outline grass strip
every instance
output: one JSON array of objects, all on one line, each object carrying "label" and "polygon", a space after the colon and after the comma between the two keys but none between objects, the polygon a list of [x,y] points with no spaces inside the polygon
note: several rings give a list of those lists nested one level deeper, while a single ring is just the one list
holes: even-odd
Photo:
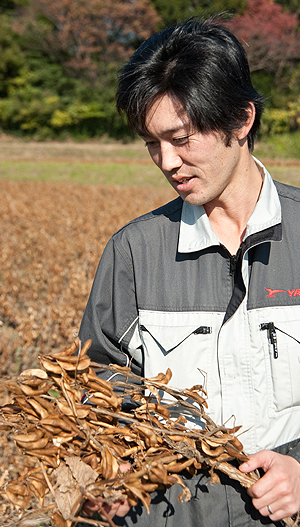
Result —
[{"label": "grass strip", "polygon": [[79,184],[111,184],[125,186],[137,186],[142,187],[146,186],[157,187],[167,186],[168,184],[157,167],[153,164],[138,164],[92,163],[28,161],[0,161],[0,178],[18,181],[32,181],[73,182]]},{"label": "grass strip", "polygon": [[[137,163],[96,163],[49,161],[0,161],[0,178],[16,181],[40,181],[63,182],[72,182],[78,184],[102,184],[126,186],[147,187],[165,187],[169,185],[159,170],[154,164]],[[300,166],[285,164],[281,164],[279,160],[277,165],[266,162],[266,166],[274,179],[285,183],[300,187]]]}]

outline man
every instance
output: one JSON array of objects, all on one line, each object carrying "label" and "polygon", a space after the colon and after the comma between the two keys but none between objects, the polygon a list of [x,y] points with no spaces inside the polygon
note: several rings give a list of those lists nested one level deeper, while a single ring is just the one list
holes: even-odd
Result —
[{"label": "man", "polygon": [[298,230],[300,190],[273,182],[263,165],[251,155],[262,112],[263,99],[252,86],[246,57],[242,47],[231,33],[211,21],[202,23],[191,20],[152,36],[139,48],[121,72],[117,100],[118,109],[125,112],[130,126],[141,135],[153,160],[179,195],[177,199],[161,208],[131,222],[112,237],[105,250],[97,272],[80,331],[81,340],[92,339],[91,358],[103,363],[131,364],[133,371],[151,377],[170,366],[173,373],[172,385],[183,388],[201,383],[207,386],[209,414],[217,424],[226,423],[233,415],[236,423],[243,425],[242,442],[251,459],[240,468],[244,473],[260,468],[265,475],[247,493],[223,476],[222,485],[206,486],[208,479],[204,473],[185,480],[192,492],[193,499],[186,504],[177,504],[177,486],[155,496],[149,517],[140,507],[114,520],[118,525],[199,526],[204,527],[247,526],[276,523],[300,510],[300,332],[299,328],[300,310],[299,282],[300,238]]}]

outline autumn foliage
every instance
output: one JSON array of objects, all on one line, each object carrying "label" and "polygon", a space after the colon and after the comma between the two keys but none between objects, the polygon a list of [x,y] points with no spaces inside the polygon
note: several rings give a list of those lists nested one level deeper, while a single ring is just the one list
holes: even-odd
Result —
[{"label": "autumn foliage", "polygon": [[247,53],[251,71],[265,70],[279,75],[284,67],[291,62],[300,60],[300,43],[298,27],[299,23],[297,14],[283,9],[281,5],[277,4],[272,0],[248,0],[246,9],[243,15],[239,15],[229,22],[228,26],[236,35],[243,44]]},{"label": "autumn foliage", "polygon": [[[113,0],[91,0],[87,2],[83,0],[32,0],[29,13],[24,17],[25,29],[27,20],[27,28],[35,33],[37,41],[45,52],[63,64],[68,71],[74,74],[93,77],[100,72],[99,67],[122,61],[128,58],[133,52],[136,45],[150,36],[155,30],[160,19],[149,0],[121,0],[117,2]],[[42,25],[39,21],[41,15],[50,23]],[[18,28],[22,29],[22,21],[20,20]]]},{"label": "autumn foliage", "polygon": [[[0,131],[31,137],[40,140],[71,137],[82,140],[94,137],[128,138],[128,130],[124,120],[115,111],[115,95],[118,71],[121,66],[141,43],[159,29],[192,16],[224,13],[224,20],[233,16],[228,25],[243,43],[248,54],[251,70],[255,75],[256,86],[267,98],[269,107],[287,110],[288,104],[296,102],[299,98],[300,54],[299,45],[299,11],[295,0],[231,0],[201,1],[197,0],[105,0],[1,0],[0,5]],[[277,121],[274,126],[265,126],[265,134],[283,130]],[[287,130],[294,130],[294,120],[287,120]]]}]

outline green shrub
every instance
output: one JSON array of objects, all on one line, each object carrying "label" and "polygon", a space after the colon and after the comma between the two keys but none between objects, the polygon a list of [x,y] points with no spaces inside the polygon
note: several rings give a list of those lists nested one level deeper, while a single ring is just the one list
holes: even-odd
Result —
[{"label": "green shrub", "polygon": [[293,131],[300,130],[300,97],[297,101],[288,103],[287,108],[282,109],[278,108],[266,108],[262,118],[262,124],[260,134],[263,135],[272,135],[287,132]]}]

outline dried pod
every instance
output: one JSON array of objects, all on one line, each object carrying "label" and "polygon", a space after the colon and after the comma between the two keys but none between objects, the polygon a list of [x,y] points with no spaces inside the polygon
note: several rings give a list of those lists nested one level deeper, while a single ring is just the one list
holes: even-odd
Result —
[{"label": "dried pod", "polygon": [[41,384],[39,388],[33,388],[27,384],[21,383],[20,386],[21,389],[24,394],[30,396],[43,395],[47,394],[49,390],[49,386],[47,382],[46,382],[42,384]]},{"label": "dried pod", "polygon": [[160,416],[164,417],[165,419],[169,419],[170,417],[170,413],[169,411],[164,405],[156,403],[147,403],[142,405],[135,410],[135,414],[138,415],[144,413],[154,412]]},{"label": "dried pod", "polygon": [[26,509],[30,507],[30,501],[31,497],[26,486],[24,485],[23,484],[21,492],[14,492],[12,491],[12,487],[10,484],[2,493],[5,498],[11,503],[15,506],[19,507],[25,510]]},{"label": "dried pod", "polygon": [[46,482],[45,481],[43,482],[37,478],[32,476],[30,476],[27,480],[27,484],[29,489],[39,500],[40,506],[43,506],[44,498],[45,495],[48,491],[49,490]]},{"label": "dried pod", "polygon": [[145,442],[148,447],[155,446],[162,442],[161,438],[157,437],[155,433],[150,429],[140,425],[139,425],[134,428],[139,432],[139,433],[142,438]]},{"label": "dried pod", "polygon": [[26,450],[43,449],[48,443],[48,438],[42,437],[42,438],[35,441],[27,442],[25,442],[20,440],[16,440],[17,445],[22,448],[25,448]]},{"label": "dried pod", "polygon": [[62,413],[68,416],[71,416],[75,414],[78,418],[83,419],[87,417],[89,413],[89,407],[86,405],[75,404],[75,408],[74,412],[67,402],[63,399],[56,399],[56,403]]},{"label": "dried pod", "polygon": [[66,347],[64,348],[60,351],[52,354],[53,357],[59,357],[60,355],[67,356],[73,355],[80,346],[80,340],[77,336],[71,346],[67,348]]},{"label": "dried pod", "polygon": [[172,372],[169,367],[164,375],[163,373],[159,373],[156,377],[153,377],[146,380],[157,384],[159,383],[167,385],[171,379],[172,377]]},{"label": "dried pod", "polygon": [[13,401],[13,402],[21,408],[25,413],[38,419],[40,416],[31,406],[27,401],[25,397],[25,396],[21,397],[15,397]]},{"label": "dried pod", "polygon": [[96,372],[91,368],[89,368],[87,375],[87,379],[86,384],[93,383],[96,387],[96,391],[103,391],[103,392],[107,391],[107,395],[109,395],[113,390],[113,388],[111,384],[107,381],[97,376]]},{"label": "dried pod", "polygon": [[[197,463],[195,458],[190,458],[192,459],[189,459],[184,462],[177,462],[175,461],[166,465],[166,468],[169,472],[174,473],[178,473],[186,469],[192,465],[194,465],[195,461]],[[196,467],[199,468],[201,467]]]},{"label": "dried pod", "polygon": [[230,455],[234,458],[239,460],[243,462],[245,462],[249,459],[248,458],[243,452],[240,452],[234,447],[228,443],[227,443],[224,448],[225,448],[229,455]]},{"label": "dried pod", "polygon": [[34,441],[36,441],[42,438],[44,434],[44,433],[41,429],[36,428],[32,429],[28,429],[26,433],[22,434],[14,434],[12,438],[16,441],[20,441],[26,443],[30,443]]},{"label": "dried pod", "polygon": [[108,396],[101,392],[95,392],[89,396],[89,401],[93,404],[103,406],[103,400],[107,407],[108,405],[113,408],[116,409],[121,407],[122,399],[117,396],[114,392],[111,392]]},{"label": "dried pod", "polygon": [[195,449],[196,447],[196,445],[195,440],[187,436],[181,435],[170,435],[169,437],[172,441],[179,442],[183,442],[183,441]]},{"label": "dried pod", "polygon": [[91,361],[89,357],[86,356],[79,360],[80,361],[63,360],[60,358],[56,359],[57,364],[64,370],[69,371],[83,371],[89,368],[90,364]]},{"label": "dried pod", "polygon": [[224,452],[224,448],[221,446],[219,446],[215,448],[209,448],[209,447],[205,441],[206,440],[202,440],[201,443],[201,448],[206,455],[214,458],[219,456]]},{"label": "dried pod", "polygon": [[243,450],[243,446],[242,444],[237,437],[233,436],[230,440],[230,442],[237,450],[241,452]]},{"label": "dried pod", "polygon": [[193,390],[186,389],[184,392],[186,396],[191,398],[194,401],[198,403],[201,408],[203,406],[207,408],[208,407],[207,402],[197,391]]},{"label": "dried pod", "polygon": [[27,378],[27,383],[29,378],[37,378],[41,380],[46,380],[48,377],[47,373],[43,370],[36,368],[32,369],[29,369],[23,370],[20,374],[21,379],[23,377]]},{"label": "dried pod", "polygon": [[21,395],[22,397],[23,393],[17,381],[9,380],[5,380],[3,383],[3,384],[7,390],[11,392],[13,394],[18,396]]},{"label": "dried pod", "polygon": [[104,479],[112,479],[116,477],[118,473],[119,469],[119,464],[118,464],[116,459],[109,448],[105,447],[101,453],[101,466],[102,474]]},{"label": "dried pod", "polygon": [[[148,514],[150,514],[150,511],[149,506],[151,502],[151,498],[149,494],[148,493],[143,491],[143,489],[139,486],[135,486],[132,484],[130,485],[126,485],[126,488],[132,493],[134,497],[139,498],[144,506]],[[129,499],[133,499],[130,496],[129,494]],[[134,499],[133,502],[134,504]]]},{"label": "dried pod", "polygon": [[89,465],[95,470],[97,469],[100,462],[100,460],[97,456],[97,454],[93,452],[93,453],[88,454],[83,456],[82,459],[87,465]]},{"label": "dried pod", "polygon": [[142,490],[143,488],[144,492],[151,493],[149,492],[154,492],[160,486],[156,483],[154,483],[146,482],[146,480],[142,480]]},{"label": "dried pod", "polygon": [[38,415],[39,417],[44,418],[48,416],[49,415],[49,411],[42,405],[40,401],[33,397],[27,399],[28,403],[31,405]]},{"label": "dried pod", "polygon": [[[47,429],[47,426],[53,427],[58,430],[61,431],[69,432],[74,431],[74,426],[72,422],[67,418],[64,416],[56,414],[55,416],[55,414],[40,420],[40,424],[41,426],[45,426]],[[76,426],[75,429],[76,431]]]},{"label": "dried pod", "polygon": [[56,363],[58,362],[49,355],[45,355],[43,356],[39,356],[38,359],[41,364],[45,369],[45,370],[51,374],[51,373],[60,374],[62,373],[62,369],[60,365]]},{"label": "dried pod", "polygon": [[52,523],[57,527],[66,527],[66,523],[64,519],[60,513],[61,512],[56,511],[52,516]]},{"label": "dried pod", "polygon": [[148,474],[150,481],[154,483],[161,483],[166,484],[167,482],[167,478],[168,476],[166,467],[160,462],[153,462],[150,467]]}]

